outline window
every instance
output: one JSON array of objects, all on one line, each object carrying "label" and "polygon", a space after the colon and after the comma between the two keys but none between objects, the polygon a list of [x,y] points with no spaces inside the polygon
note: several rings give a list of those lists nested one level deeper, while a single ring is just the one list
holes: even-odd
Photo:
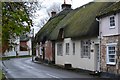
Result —
[{"label": "window", "polygon": [[90,40],[83,40],[85,41],[81,41],[81,58],[90,58]]},{"label": "window", "polygon": [[66,55],[69,55],[69,43],[66,43]]},{"label": "window", "polygon": [[112,16],[110,18],[110,28],[114,28],[115,26],[115,18],[116,17]]},{"label": "window", "polygon": [[73,55],[75,55],[75,43],[73,43]]},{"label": "window", "polygon": [[63,56],[63,48],[62,43],[58,43],[57,46],[57,55],[59,56]]},{"label": "window", "polygon": [[115,50],[116,46],[115,48],[116,44],[111,43],[113,44],[108,44],[107,47],[107,64],[115,65],[115,60],[116,52]]}]

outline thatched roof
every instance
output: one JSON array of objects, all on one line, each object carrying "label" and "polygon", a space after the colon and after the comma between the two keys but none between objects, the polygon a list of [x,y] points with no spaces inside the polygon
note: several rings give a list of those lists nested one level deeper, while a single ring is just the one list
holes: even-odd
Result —
[{"label": "thatched roof", "polygon": [[53,17],[49,19],[49,20],[40,30],[37,34],[35,38],[35,41],[36,39],[39,43],[39,41],[43,41],[43,40],[48,38],[50,33],[54,30],[52,29],[56,29],[55,28],[60,21],[73,9],[66,9],[60,12],[60,13]]},{"label": "thatched roof", "polygon": [[85,5],[72,11],[63,19],[61,21],[58,25],[52,32],[50,35],[49,39],[51,40],[55,40],[57,39],[60,28],[63,28],[64,30],[64,37],[67,38],[86,38],[98,36],[99,32],[99,28],[98,23],[96,20],[96,15],[102,10],[111,4],[112,3],[98,2],[92,2],[90,3]]},{"label": "thatched roof", "polygon": [[72,39],[80,38],[84,38],[97,37],[99,32],[99,28],[98,23],[96,20],[96,16],[100,11],[109,6],[110,6],[111,3],[109,2],[91,2],[81,7],[71,11],[66,15],[65,14],[63,18],[63,15],[58,15],[58,16],[54,18],[49,21],[48,22],[38,33],[36,37],[36,39],[39,41],[44,39],[41,38],[45,38],[51,40],[57,40],[59,33],[60,29],[63,28],[64,34],[64,38],[74,38]]},{"label": "thatched roof", "polygon": [[97,17],[103,17],[113,14],[120,12],[120,1],[118,2],[116,2],[112,4],[112,5],[107,8],[106,8],[102,11],[99,13]]}]

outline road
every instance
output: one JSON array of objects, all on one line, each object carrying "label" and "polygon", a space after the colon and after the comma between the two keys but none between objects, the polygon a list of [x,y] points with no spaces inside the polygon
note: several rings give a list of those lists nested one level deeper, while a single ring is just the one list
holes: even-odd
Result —
[{"label": "road", "polygon": [[64,78],[93,78],[93,76],[89,75],[84,74],[86,73],[79,73],[66,70],[55,68],[45,65],[41,64],[38,64],[31,61],[31,58],[18,58],[20,59],[15,59],[5,60],[4,63],[4,68],[6,72],[7,77],[10,78],[53,78],[57,79]]}]

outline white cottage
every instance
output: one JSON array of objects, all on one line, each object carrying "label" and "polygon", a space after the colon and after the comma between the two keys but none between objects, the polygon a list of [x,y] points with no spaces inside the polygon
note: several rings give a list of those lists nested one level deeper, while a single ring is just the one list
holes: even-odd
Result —
[{"label": "white cottage", "polygon": [[55,52],[56,54],[55,59],[56,57],[55,61],[56,59],[55,63],[59,65],[61,65],[72,64],[70,65],[74,68],[78,68],[86,70],[95,71],[99,71],[99,57],[98,59],[99,55],[99,40],[97,38],[85,39],[77,40],[73,40],[70,38],[66,38],[61,42],[56,42]]},{"label": "white cottage", "polygon": [[[99,27],[98,23],[96,19],[96,15],[103,9],[106,7],[111,5],[113,3],[96,2],[92,2],[85,5],[70,12],[58,25],[59,26],[55,28],[51,34],[55,33],[58,34],[57,39],[55,45],[55,64],[62,65],[71,65],[71,67],[76,68],[92,71],[100,71],[100,52],[99,48],[100,43],[100,39],[98,38],[99,34]],[[97,6],[95,7],[93,9],[93,6]]]}]

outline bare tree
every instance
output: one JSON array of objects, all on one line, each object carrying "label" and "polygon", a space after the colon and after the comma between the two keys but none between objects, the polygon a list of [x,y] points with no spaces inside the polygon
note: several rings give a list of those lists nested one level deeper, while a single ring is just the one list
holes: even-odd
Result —
[{"label": "bare tree", "polygon": [[48,9],[46,6],[46,15],[48,15],[48,17],[43,17],[45,18],[40,19],[40,24],[39,22],[36,26],[41,28],[44,24],[45,26],[45,24],[49,19],[51,16],[51,12],[53,11],[57,13],[59,13],[61,10],[61,6],[60,8],[61,4],[60,3],[54,2]]},{"label": "bare tree", "polygon": [[61,10],[61,4],[59,3],[54,2],[53,5],[46,10],[49,17],[51,16],[51,12],[53,11],[57,13],[59,13]]}]

